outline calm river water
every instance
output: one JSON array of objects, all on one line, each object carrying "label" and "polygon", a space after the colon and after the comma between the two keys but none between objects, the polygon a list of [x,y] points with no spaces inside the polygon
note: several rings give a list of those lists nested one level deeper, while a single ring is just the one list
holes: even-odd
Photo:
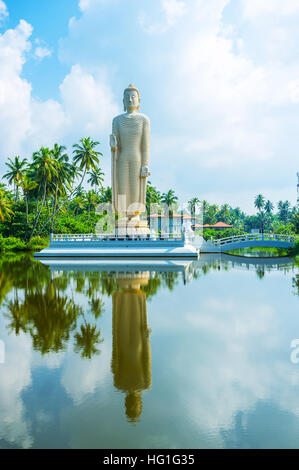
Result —
[{"label": "calm river water", "polygon": [[223,255],[202,255],[198,261],[190,264],[179,263],[153,266],[89,263],[72,265],[66,261],[47,266],[29,256],[1,256],[0,266],[0,448],[299,448],[299,270],[292,259],[247,259]]}]

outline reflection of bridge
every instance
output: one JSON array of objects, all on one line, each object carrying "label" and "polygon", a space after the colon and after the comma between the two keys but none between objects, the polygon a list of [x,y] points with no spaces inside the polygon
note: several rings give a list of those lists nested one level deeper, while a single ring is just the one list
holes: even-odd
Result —
[{"label": "reflection of bridge", "polygon": [[290,248],[294,246],[296,240],[299,240],[299,236],[294,235],[272,234],[243,234],[245,235],[240,235],[223,238],[222,239],[205,241],[202,237],[191,237],[190,242],[194,247],[199,249],[201,253],[208,252],[212,253],[215,252],[224,252],[232,250],[256,247],[260,248],[264,247],[269,248]]},{"label": "reflection of bridge", "polygon": [[294,259],[287,257],[271,257],[263,258],[244,256],[229,255],[224,253],[220,254],[214,254],[205,254],[200,257],[199,260],[192,263],[192,266],[197,269],[202,269],[204,265],[209,266],[217,267],[222,265],[223,267],[240,269],[247,270],[253,270],[262,269],[266,271],[285,270],[295,270]]}]

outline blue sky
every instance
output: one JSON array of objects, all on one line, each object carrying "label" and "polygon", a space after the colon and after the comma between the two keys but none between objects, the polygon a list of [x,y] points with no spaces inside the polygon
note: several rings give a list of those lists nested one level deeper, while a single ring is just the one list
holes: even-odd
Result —
[{"label": "blue sky", "polygon": [[108,141],[113,116],[122,112],[122,91],[132,81],[141,91],[141,111],[151,118],[151,181],[163,191],[173,188],[184,202],[194,196],[219,204],[225,202],[253,212],[253,198],[260,192],[275,202],[281,199],[296,203],[296,174],[298,170],[299,76],[298,42],[299,0],[160,0],[38,0],[0,0],[0,172],[3,173],[6,159],[17,154],[28,157],[42,145],[53,145],[55,141],[67,145],[68,149],[83,136],[90,135],[101,142],[101,149],[104,155],[102,165],[107,174],[106,181],[110,185],[110,156]]}]

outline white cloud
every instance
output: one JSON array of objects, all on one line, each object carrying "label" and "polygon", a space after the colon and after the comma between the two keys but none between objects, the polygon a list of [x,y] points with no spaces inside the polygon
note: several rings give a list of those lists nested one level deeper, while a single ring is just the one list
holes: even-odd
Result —
[{"label": "white cloud", "polygon": [[5,17],[8,16],[8,12],[7,7],[3,0],[0,0],[0,20]]},{"label": "white cloud", "polygon": [[[77,405],[85,399],[88,394],[94,394],[97,388],[106,381],[110,371],[110,349],[103,344],[100,344],[100,354],[94,356],[89,360],[82,359],[79,354],[69,353],[66,358],[63,368],[61,383],[68,394]],[[78,376],[82,377],[82,380],[78,381]]]},{"label": "white cloud", "polygon": [[6,155],[8,151],[18,153],[21,149],[23,141],[30,130],[30,107],[31,85],[24,79],[20,77],[23,65],[25,61],[25,54],[30,48],[29,38],[32,32],[32,27],[22,19],[18,26],[13,30],[8,30],[2,35],[0,35],[0,117],[1,155]]},{"label": "white cloud", "polygon": [[[193,433],[199,437],[199,445],[205,447],[207,443],[215,448],[228,444],[223,441],[226,431],[234,429],[236,416],[244,415],[244,419],[261,403],[271,403],[281,411],[287,411],[299,418],[297,400],[299,383],[298,370],[290,361],[289,338],[292,338],[292,327],[282,320],[281,313],[284,309],[285,299],[289,291],[290,276],[286,277],[284,272],[267,273],[262,285],[255,272],[250,271],[240,263],[231,272],[224,259],[221,273],[217,270],[201,278],[201,294],[194,305],[193,299],[199,289],[195,282],[188,285],[189,293],[178,305],[179,293],[175,300],[170,292],[161,293],[157,304],[152,306],[151,328],[155,334],[169,338],[170,345],[177,334],[189,339],[187,348],[183,340],[167,357],[167,368],[169,377],[175,377],[176,396],[183,405],[177,408],[194,428]],[[215,256],[203,256],[196,264],[200,272],[203,267],[215,263]],[[281,287],[282,296],[279,302],[270,301],[274,284]],[[155,315],[155,309],[160,311],[164,308],[172,312],[172,317]],[[288,311],[290,315],[296,311],[295,301],[290,303]],[[255,295],[251,295],[246,288],[248,279]],[[237,294],[231,292],[230,285],[238,285]],[[183,308],[185,314],[182,321],[180,314]]]},{"label": "white cloud", "polygon": [[279,15],[288,16],[299,12],[299,4],[298,0],[283,0],[285,1],[277,0],[242,0],[244,8],[244,13],[247,18],[251,19],[255,19],[260,16],[268,15],[273,16]]},{"label": "white cloud", "polygon": [[[47,144],[59,139],[66,143],[86,133],[101,137],[109,135],[112,117],[121,110],[121,90],[131,81],[139,86],[142,94],[142,112],[148,113],[152,123],[152,152],[151,156],[152,182],[165,191],[169,189],[165,184],[171,184],[182,198],[190,198],[195,193],[207,192],[207,186],[210,181],[209,193],[234,193],[233,188],[243,179],[243,187],[258,193],[260,188],[255,165],[267,179],[262,187],[276,187],[277,191],[292,185],[296,169],[295,136],[299,121],[298,115],[299,92],[299,62],[297,58],[299,35],[296,31],[297,2],[244,1],[238,17],[230,18],[227,13],[233,3],[228,0],[163,0],[147,5],[135,0],[126,5],[123,1],[81,0],[79,4],[82,14],[70,22],[68,37],[61,41],[59,55],[61,60],[70,66],[70,71],[60,84],[60,100],[37,101],[32,98],[31,84],[20,76],[30,43],[31,26],[22,21],[16,29],[8,31],[0,37],[0,71],[6,70],[6,75],[0,74],[0,149],[2,155],[12,152],[31,151],[34,145]],[[277,173],[285,178],[277,185]],[[288,196],[295,202],[295,185],[293,193]],[[111,90],[117,94],[118,106]],[[275,15],[269,9],[272,2]]]},{"label": "white cloud", "polygon": [[1,338],[5,344],[5,363],[0,365],[0,438],[14,446],[28,448],[32,446],[33,442],[31,434],[31,425],[30,421],[26,415],[26,410],[23,402],[22,395],[23,391],[32,384],[31,371],[31,341],[23,333],[18,336],[8,333],[3,317],[0,323]]},{"label": "white cloud", "polygon": [[114,104],[114,98],[106,80],[104,73],[100,71],[97,79],[91,74],[84,72],[80,65],[74,65],[70,73],[65,78],[60,87],[63,106],[66,114],[66,119],[71,132],[78,132],[97,135],[110,129],[112,119],[115,114],[119,112],[119,108]]},{"label": "white cloud", "polygon": [[[80,0],[79,1],[79,7],[82,12],[83,12],[91,8],[91,7],[99,5],[103,3],[108,0]],[[109,0],[110,1],[112,0]]]},{"label": "white cloud", "polygon": [[[148,113],[152,123],[151,181],[165,191],[169,189],[165,184],[175,188],[180,197],[186,200],[195,194],[210,193],[221,199],[221,194],[232,194],[229,203],[238,205],[239,182],[243,181],[241,190],[249,191],[245,210],[252,209],[250,200],[261,188],[261,180],[257,177],[256,166],[266,178],[262,183],[262,187],[276,187],[277,194],[293,184],[296,167],[295,143],[291,144],[299,119],[294,109],[298,102],[298,83],[299,65],[295,45],[299,42],[278,14],[276,22],[267,22],[267,35],[258,21],[247,18],[247,29],[243,31],[245,10],[239,9],[239,17],[229,17],[230,0],[188,0],[171,2],[159,1],[147,7],[136,1],[125,7],[119,2],[99,7],[97,0],[91,1],[80,18],[72,21],[68,38],[61,42],[60,56],[63,61],[91,67],[101,63],[108,64],[110,79],[121,89],[120,77],[129,77],[141,89],[142,105],[141,112]],[[122,22],[115,17],[115,11],[122,11]],[[288,197],[295,202],[295,185]],[[277,184],[277,173],[281,173],[281,182]],[[89,34],[93,39],[90,49]],[[122,95],[118,90],[119,104]],[[281,33],[277,37],[277,27]]]},{"label": "white cloud", "polygon": [[[73,143],[85,134],[94,136],[98,138],[104,131],[107,135],[110,128],[112,116],[120,111],[113,101],[113,96],[107,83],[104,70],[98,70],[91,74],[78,65],[73,67],[60,86],[60,100],[49,99],[45,101],[38,100],[32,96],[32,88],[30,83],[21,76],[23,66],[27,59],[27,53],[31,48],[31,42],[32,26],[22,19],[15,29],[7,30],[0,38],[0,153],[2,157],[2,165],[11,154],[30,155],[32,151],[42,145],[52,145],[56,140],[68,144]],[[48,49],[39,45],[35,50],[35,55],[41,58],[49,54]]]},{"label": "white cloud", "polygon": [[47,48],[47,47],[37,46],[34,52],[35,56],[39,59],[43,59],[43,58],[51,56],[52,52],[52,51]]},{"label": "white cloud", "polygon": [[164,33],[171,27],[175,25],[180,18],[184,15],[186,7],[186,2],[179,0],[161,0],[161,10],[164,15],[164,20],[162,23],[160,20],[157,22],[150,20],[150,17],[144,10],[140,12],[139,17],[139,22],[140,26],[144,29],[144,31],[150,34],[159,34]]},{"label": "white cloud", "polygon": [[174,24],[177,20],[179,18],[183,15],[186,7],[185,2],[177,0],[162,0],[162,8],[165,13],[166,17],[167,23],[171,25]]}]

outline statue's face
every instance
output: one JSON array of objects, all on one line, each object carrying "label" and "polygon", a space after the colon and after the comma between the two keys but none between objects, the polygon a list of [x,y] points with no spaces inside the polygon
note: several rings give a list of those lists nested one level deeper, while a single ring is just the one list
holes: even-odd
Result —
[{"label": "statue's face", "polygon": [[125,92],[124,99],[124,105],[125,109],[130,110],[138,109],[139,105],[139,100],[138,93],[134,90],[128,90]]}]

